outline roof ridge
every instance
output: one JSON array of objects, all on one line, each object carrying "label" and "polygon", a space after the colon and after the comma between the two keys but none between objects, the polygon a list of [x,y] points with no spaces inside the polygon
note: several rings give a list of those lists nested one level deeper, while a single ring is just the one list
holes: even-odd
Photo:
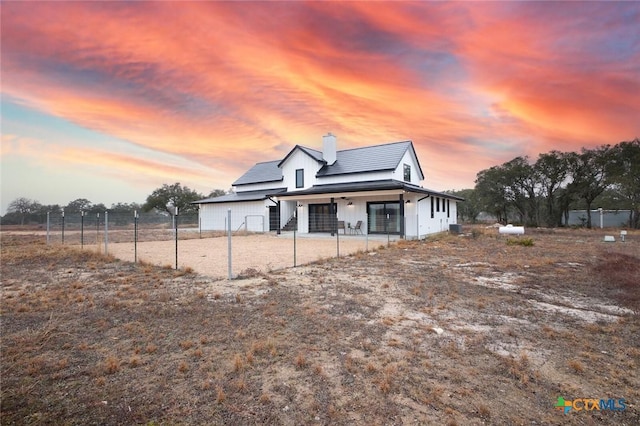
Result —
[{"label": "roof ridge", "polygon": [[318,153],[323,153],[321,152],[323,151],[319,150],[302,145],[298,144],[297,146],[301,148],[306,149],[312,151],[314,151]]},{"label": "roof ridge", "polygon": [[263,161],[254,163],[254,166],[259,164],[263,164],[276,162],[280,162],[282,160],[269,160],[267,161]]},{"label": "roof ridge", "polygon": [[383,144],[371,145],[353,148],[349,148],[341,150],[336,151],[341,152],[357,150],[374,148],[391,145],[397,144],[408,143],[412,143],[412,141],[410,140],[403,140],[405,141],[400,141],[384,143]]}]

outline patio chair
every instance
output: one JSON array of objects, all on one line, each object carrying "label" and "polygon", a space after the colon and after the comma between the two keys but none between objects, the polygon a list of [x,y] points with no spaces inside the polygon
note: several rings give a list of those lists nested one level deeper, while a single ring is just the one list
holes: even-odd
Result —
[{"label": "patio chair", "polygon": [[363,233],[362,229],[362,224],[363,224],[362,220],[358,220],[354,228],[353,229],[355,234],[359,234],[358,233],[362,235]]},{"label": "patio chair", "polygon": [[343,230],[343,234],[347,234],[346,233],[345,221],[338,221],[337,228],[338,233],[341,228]]}]

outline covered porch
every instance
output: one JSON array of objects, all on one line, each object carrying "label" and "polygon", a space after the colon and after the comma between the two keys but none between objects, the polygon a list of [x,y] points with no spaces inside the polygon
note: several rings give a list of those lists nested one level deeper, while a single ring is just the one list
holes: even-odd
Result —
[{"label": "covered porch", "polygon": [[[289,212],[289,216],[285,216],[283,226],[295,217],[298,231],[302,233],[324,233],[332,235],[336,233],[348,235],[390,235],[400,238],[415,239],[430,233],[426,221],[430,219],[428,201],[424,202],[434,193],[419,187],[396,181],[374,181],[372,182],[324,185],[315,186],[306,190],[281,193],[276,196],[281,208],[281,212]],[[447,210],[444,200],[442,206],[443,213]],[[421,221],[423,226],[421,231]]]}]

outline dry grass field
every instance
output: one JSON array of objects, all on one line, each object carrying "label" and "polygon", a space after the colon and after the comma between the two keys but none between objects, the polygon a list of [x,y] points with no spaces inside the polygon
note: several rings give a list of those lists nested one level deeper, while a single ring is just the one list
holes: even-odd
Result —
[{"label": "dry grass field", "polygon": [[[41,236],[3,234],[1,244],[2,316],[1,424],[283,424],[447,424],[452,425],[497,424],[640,424],[640,233],[631,231],[625,243],[603,243],[601,231],[571,230],[539,230],[520,237],[497,236],[495,229],[474,228],[468,236],[439,235],[424,241],[395,243],[336,259],[323,259],[301,267],[264,272],[246,269],[236,281],[220,280],[191,270],[125,262],[92,251],[57,245],[46,246]],[[572,410],[566,414],[554,407],[558,398],[624,399],[626,410]]]}]

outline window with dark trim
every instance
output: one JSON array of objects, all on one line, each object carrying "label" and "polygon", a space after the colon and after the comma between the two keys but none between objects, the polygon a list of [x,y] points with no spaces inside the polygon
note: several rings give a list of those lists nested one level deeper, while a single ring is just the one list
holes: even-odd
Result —
[{"label": "window with dark trim", "polygon": [[304,186],[304,169],[296,169],[296,188],[303,188]]},{"label": "window with dark trim", "polygon": [[431,202],[431,218],[434,218],[434,197],[432,197],[430,198]]},{"label": "window with dark trim", "polygon": [[447,218],[451,217],[450,216],[450,201],[448,198],[446,202],[446,206]]},{"label": "window with dark trim", "polygon": [[409,182],[411,181],[411,166],[407,164],[405,164],[404,163],[403,168],[404,181]]},{"label": "window with dark trim", "polygon": [[436,211],[439,212],[440,212],[440,198],[438,197],[436,197]]}]

